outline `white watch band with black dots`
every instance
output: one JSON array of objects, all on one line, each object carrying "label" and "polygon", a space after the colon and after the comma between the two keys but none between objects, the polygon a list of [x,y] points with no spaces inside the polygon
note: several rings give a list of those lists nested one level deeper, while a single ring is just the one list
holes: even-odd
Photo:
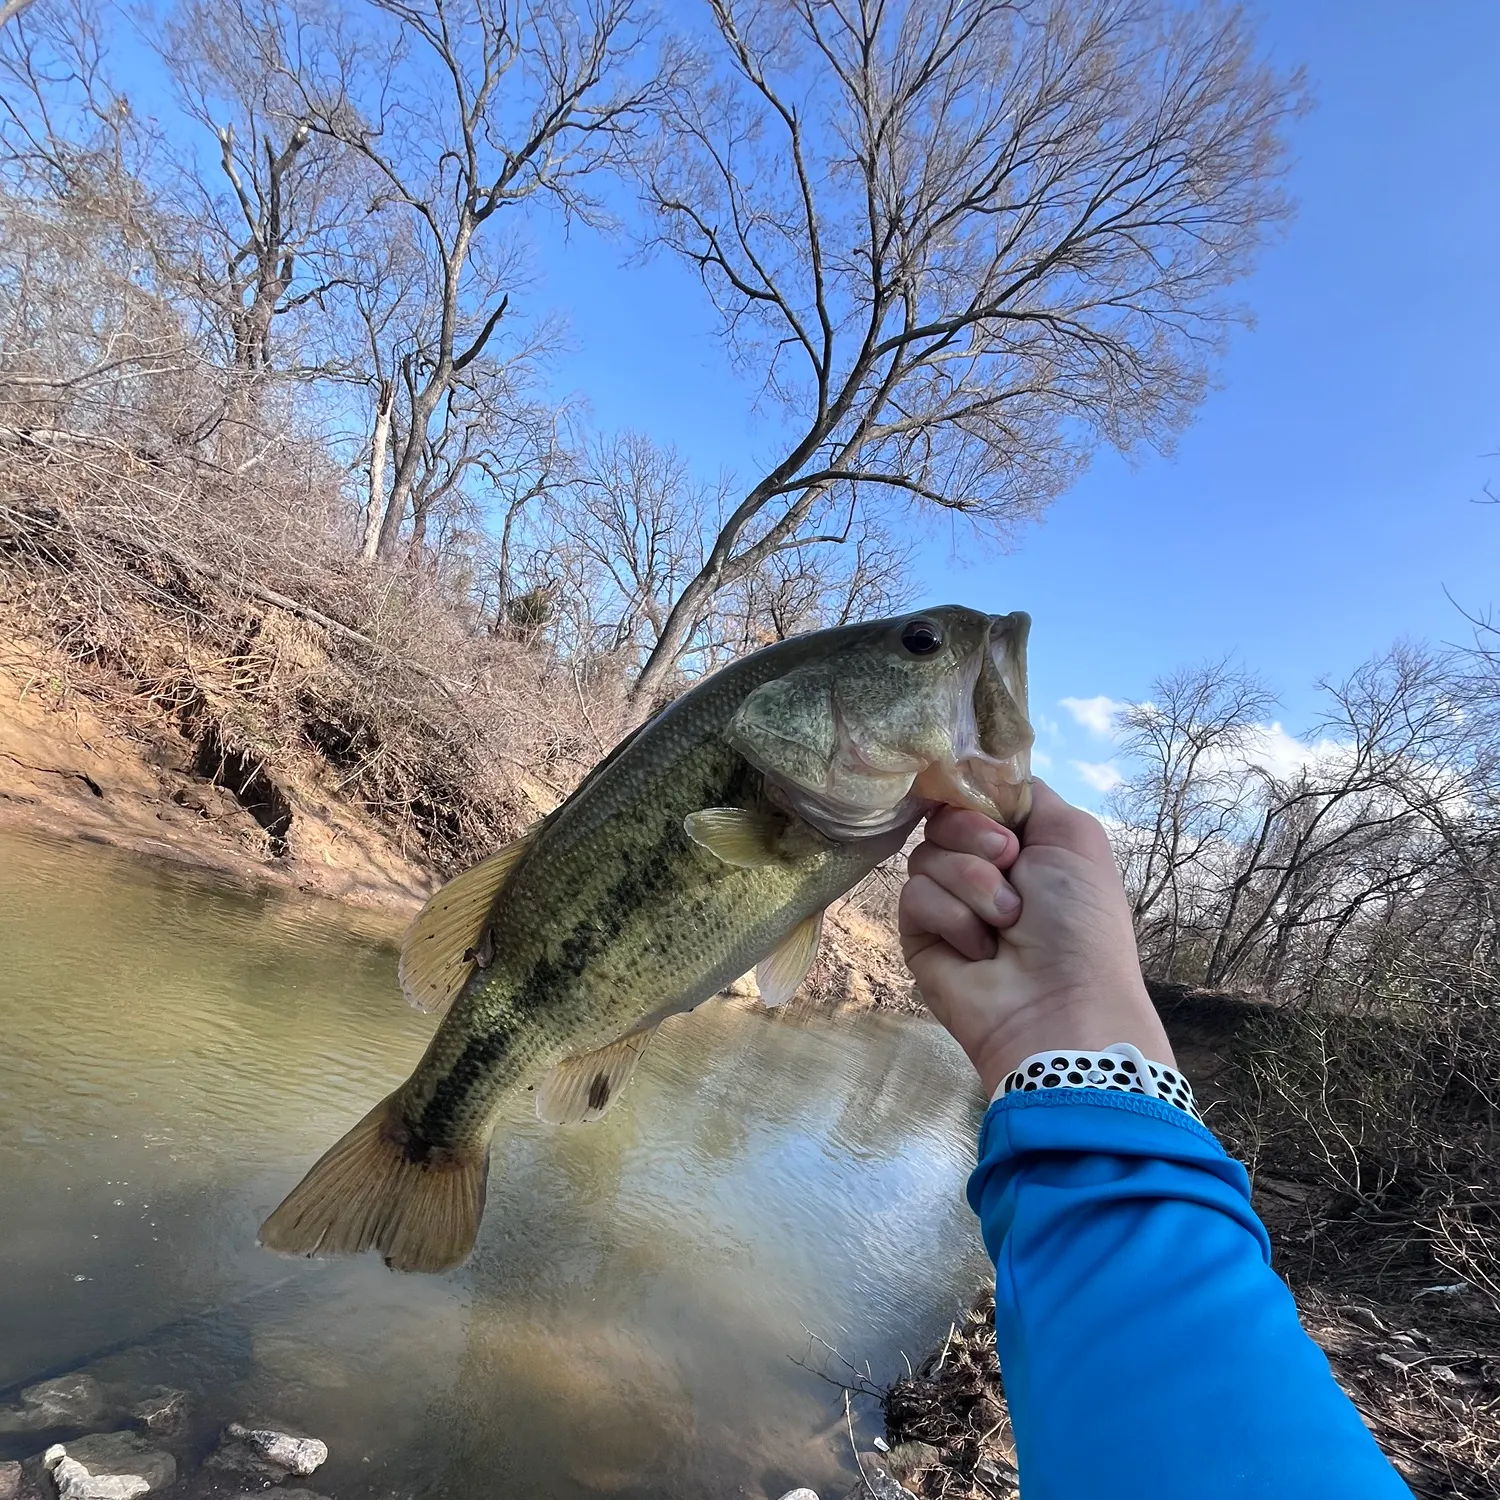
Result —
[{"label": "white watch band with black dots", "polygon": [[1174,1069],[1147,1059],[1136,1046],[1121,1042],[1100,1050],[1059,1049],[1030,1055],[1003,1079],[992,1100],[1014,1092],[1031,1092],[1059,1088],[1091,1088],[1140,1094],[1176,1106],[1201,1121],[1193,1091],[1187,1079]]}]

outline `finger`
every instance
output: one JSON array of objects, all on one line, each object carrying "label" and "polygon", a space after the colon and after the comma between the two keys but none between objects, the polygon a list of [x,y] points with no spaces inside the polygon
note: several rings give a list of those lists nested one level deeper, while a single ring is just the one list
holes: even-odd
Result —
[{"label": "finger", "polygon": [[947,806],[939,809],[928,818],[924,833],[927,840],[953,852],[975,855],[1000,869],[1007,869],[1018,855],[1021,845],[1016,833],[983,814],[967,809]]},{"label": "finger", "polygon": [[979,919],[967,905],[927,876],[918,874],[908,879],[902,891],[898,908],[898,926],[904,950],[909,959],[913,950],[921,950],[928,935],[940,938],[965,958],[976,961],[993,958],[997,950],[997,938],[992,927]]},{"label": "finger", "polygon": [[1064,848],[1092,859],[1110,858],[1108,838],[1097,819],[1066,801],[1040,778],[1033,778],[1032,811],[1024,827],[1022,839],[1025,846],[1047,845]]},{"label": "finger", "polygon": [[1014,926],[1022,914],[1023,906],[1019,893],[1003,875],[995,896],[997,915],[991,925],[1002,931]]},{"label": "finger", "polygon": [[908,862],[909,873],[927,876],[952,895],[964,902],[980,920],[990,925],[1011,924],[1019,914],[1019,898],[999,870],[989,860],[972,853],[957,852],[930,841],[925,841],[912,852]]}]

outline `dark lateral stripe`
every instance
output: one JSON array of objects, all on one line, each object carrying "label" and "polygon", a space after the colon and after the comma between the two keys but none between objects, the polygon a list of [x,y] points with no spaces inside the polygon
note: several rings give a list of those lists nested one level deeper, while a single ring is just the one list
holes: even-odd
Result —
[{"label": "dark lateral stripe", "polygon": [[[687,839],[676,820],[665,820],[656,843],[645,856],[624,859],[620,873],[605,894],[596,911],[581,916],[554,951],[539,960],[508,999],[508,1014],[469,1038],[452,1067],[438,1081],[419,1118],[410,1125],[416,1135],[437,1146],[451,1139],[454,1124],[475,1091],[483,1088],[508,1051],[513,1037],[531,1018],[570,991],[576,991],[591,964],[621,938],[638,912],[661,908],[676,889]],[[759,776],[742,760],[721,801],[736,806],[750,789],[746,782]]]}]

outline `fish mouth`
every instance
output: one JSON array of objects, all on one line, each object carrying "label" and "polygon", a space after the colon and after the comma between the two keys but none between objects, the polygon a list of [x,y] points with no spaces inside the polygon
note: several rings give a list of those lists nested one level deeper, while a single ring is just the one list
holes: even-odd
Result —
[{"label": "fish mouth", "polygon": [[1002,616],[991,616],[987,650],[976,661],[968,692],[963,695],[953,739],[953,760],[929,765],[915,778],[911,792],[924,800],[973,809],[1011,827],[1019,827],[1031,810],[1030,761],[1034,733],[1029,722],[1026,648],[1031,622],[1028,613],[1018,611]]}]

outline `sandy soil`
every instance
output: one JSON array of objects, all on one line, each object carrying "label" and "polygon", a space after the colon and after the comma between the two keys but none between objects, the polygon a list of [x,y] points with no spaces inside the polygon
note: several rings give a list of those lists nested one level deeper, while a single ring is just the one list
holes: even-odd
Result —
[{"label": "sandy soil", "polygon": [[280,840],[274,839],[233,792],[196,768],[194,748],[167,720],[103,701],[71,682],[63,664],[39,645],[11,634],[0,643],[0,824],[36,829],[54,836],[102,842],[153,858],[213,869],[241,882],[276,886],[375,908],[413,912],[437,884],[435,877],[392,845],[389,838],[338,797],[310,755],[305,766],[277,768],[276,787],[291,817]]}]

